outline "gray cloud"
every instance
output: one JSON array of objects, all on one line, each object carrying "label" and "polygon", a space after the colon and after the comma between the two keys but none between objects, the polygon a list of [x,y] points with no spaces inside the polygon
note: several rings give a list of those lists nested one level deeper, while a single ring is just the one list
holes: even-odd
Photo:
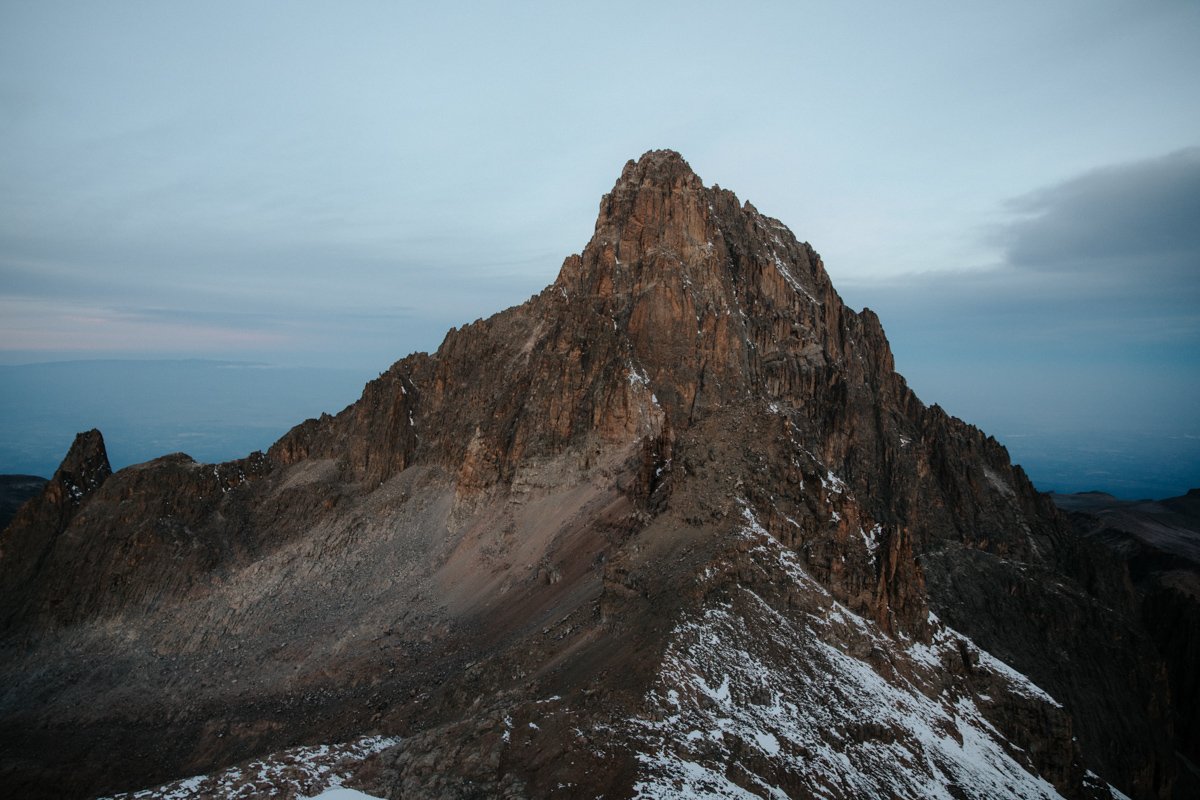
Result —
[{"label": "gray cloud", "polygon": [[990,241],[1001,248],[1002,260],[986,268],[960,271],[945,270],[842,285],[849,297],[894,308],[897,318],[922,316],[930,326],[940,319],[968,323],[965,329],[981,331],[992,325],[1004,330],[1004,338],[1046,337],[1052,331],[1066,336],[1074,326],[1088,331],[1107,330],[1130,340],[1162,335],[1176,337],[1183,331],[1194,337],[1200,329],[1200,156],[1200,146],[1156,158],[1105,167],[1010,200],[1005,206],[1018,218],[987,234]]},{"label": "gray cloud", "polygon": [[1193,287],[1200,273],[1200,147],[1192,147],[1158,158],[1105,167],[1012,200],[1007,208],[1023,217],[1008,224],[994,235],[1009,265],[1046,272],[1113,273],[1150,273],[1146,276],[1190,280]]},{"label": "gray cloud", "polygon": [[113,315],[129,321],[204,326],[234,330],[261,331],[279,331],[298,328],[324,333],[357,329],[384,330],[402,321],[418,319],[417,311],[410,307],[396,306],[391,307],[356,308],[352,310],[318,309],[299,314],[293,309],[286,312],[252,312],[228,310],[211,310],[171,307],[117,307],[107,310]]},{"label": "gray cloud", "polygon": [[929,272],[866,282],[836,282],[851,306],[869,306],[879,313],[896,354],[897,366],[926,402],[937,402],[999,434],[1018,425],[1057,431],[1086,428],[1099,431],[1200,431],[1200,410],[1193,401],[1200,389],[1200,148],[1192,147],[1163,157],[1106,167],[1025,195],[1006,204],[1017,218],[989,235],[1001,250],[1003,260],[984,269]]}]

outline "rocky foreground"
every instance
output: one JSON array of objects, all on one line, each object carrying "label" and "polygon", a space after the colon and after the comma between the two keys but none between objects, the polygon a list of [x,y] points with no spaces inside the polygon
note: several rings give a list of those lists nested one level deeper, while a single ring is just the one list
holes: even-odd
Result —
[{"label": "rocky foreground", "polygon": [[382,797],[967,797],[1168,798],[1188,791],[1172,724],[1191,710],[1173,695],[1161,654],[1138,613],[1125,564],[1068,523],[991,437],[919,401],[897,373],[878,317],[845,307],[813,248],[727,190],[705,186],[676,152],[654,151],[627,165],[601,206],[594,237],[543,292],[521,305],[449,333],[438,351],[399,360],[342,413],[301,423],[265,453],[214,466],[175,454],[111,474],[99,432],[83,433],[41,495],[22,508],[0,542],[0,781],[25,796],[82,797],[156,785],[295,747],[386,735],[400,742],[364,760],[346,782]]}]

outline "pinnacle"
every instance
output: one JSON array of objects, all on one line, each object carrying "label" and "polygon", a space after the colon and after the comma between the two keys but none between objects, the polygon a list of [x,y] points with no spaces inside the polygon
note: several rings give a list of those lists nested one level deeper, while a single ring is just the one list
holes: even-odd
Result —
[{"label": "pinnacle", "polygon": [[62,463],[61,468],[71,470],[77,469],[88,462],[103,458],[107,460],[106,448],[102,434],[98,429],[93,429],[77,434],[67,454]]},{"label": "pinnacle", "polygon": [[702,186],[702,182],[679,152],[670,149],[649,150],[636,161],[632,160],[627,162],[614,188],[626,188],[650,185],[668,186],[678,184]]},{"label": "pinnacle", "polygon": [[96,428],[78,434],[53,478],[64,484],[76,501],[99,486],[112,472],[102,434]]}]

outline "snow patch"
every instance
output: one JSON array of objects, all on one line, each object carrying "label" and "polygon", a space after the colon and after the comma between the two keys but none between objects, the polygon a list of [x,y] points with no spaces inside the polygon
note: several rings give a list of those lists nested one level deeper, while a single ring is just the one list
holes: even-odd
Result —
[{"label": "snow patch", "polygon": [[649,386],[650,381],[645,374],[631,363],[628,363],[628,380],[631,386],[636,385]]},{"label": "snow patch", "polygon": [[360,800],[371,796],[343,788],[342,784],[363,760],[400,742],[399,738],[371,736],[345,743],[293,748],[209,775],[198,775],[150,789],[113,795],[102,800],[247,800],[264,796],[264,791],[282,795],[291,794],[303,800],[311,796],[327,800]]},{"label": "snow patch", "polygon": [[1107,790],[1113,800],[1132,800],[1129,796],[1114,787],[1105,781],[1096,773],[1088,769],[1085,774],[1085,779],[1089,785]]},{"label": "snow patch", "polygon": [[384,800],[374,795],[369,795],[356,790],[342,787],[328,790],[312,798],[297,798],[297,800]]},{"label": "snow patch", "polygon": [[873,563],[879,546],[882,532],[882,526],[877,523],[865,532],[860,526],[859,533],[871,558]]},{"label": "snow patch", "polygon": [[[782,614],[749,588],[741,587],[731,599],[709,601],[696,618],[681,620],[672,631],[657,682],[645,699],[649,714],[628,721],[642,745],[635,798],[788,797],[783,786],[803,785],[817,797],[1011,798],[1059,798],[1055,788],[1017,758],[1022,756],[985,718],[970,693],[935,689],[944,683],[943,656],[957,654],[962,635],[940,624],[932,643],[900,643],[835,601],[802,567],[797,556],[769,534],[743,499],[738,535],[754,542],[747,553],[765,568],[777,568],[789,596],[808,597],[810,625],[792,613]],[[980,666],[1006,679],[1011,691],[1055,702],[1018,672],[980,650]],[[870,662],[842,650],[857,639],[856,652],[880,654],[876,661],[890,666],[887,680]],[[863,538],[878,537],[883,529],[875,525]]]},{"label": "snow patch", "polygon": [[1011,687],[1023,694],[1050,704],[1057,708],[1063,708],[1062,704],[1038,686],[1028,677],[986,651],[977,647],[968,637],[955,633],[979,652],[979,666],[987,670],[1000,675],[1009,681]]},{"label": "snow patch", "polygon": [[826,490],[836,494],[841,494],[845,492],[847,487],[844,481],[830,470],[827,469],[825,477],[820,477],[822,485]]},{"label": "snow patch", "polygon": [[983,470],[984,475],[989,484],[1004,496],[1011,497],[1015,497],[1015,491],[1009,483],[1005,480],[996,472],[989,467],[985,466]]},{"label": "snow patch", "polygon": [[787,266],[780,258],[778,254],[773,254],[773,259],[774,265],[779,273],[797,294],[801,294],[814,304],[820,305],[822,303],[808,291],[795,277]]}]

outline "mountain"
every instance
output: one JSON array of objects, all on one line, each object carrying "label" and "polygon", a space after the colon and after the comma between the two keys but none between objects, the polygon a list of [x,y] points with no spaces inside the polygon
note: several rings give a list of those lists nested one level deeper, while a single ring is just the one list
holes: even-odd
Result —
[{"label": "mountain", "polygon": [[1132,584],[1141,621],[1154,640],[1166,664],[1173,702],[1176,746],[1187,762],[1192,776],[1200,774],[1200,656],[1200,489],[1193,489],[1183,496],[1154,501],[1123,501],[1106,494],[1093,492],[1070,495],[1052,495],[1056,505],[1067,513],[1078,535],[1104,546],[1122,564]]},{"label": "mountain", "polygon": [[657,150],[628,165],[601,204],[594,235],[581,254],[567,257],[554,283],[522,305],[450,332],[434,354],[416,353],[394,364],[341,413],[300,423],[264,453],[213,466],[177,453],[108,474],[99,433],[82,434],[43,493],[24,507],[0,539],[0,739],[4,783],[28,795],[79,796],[151,785],[300,745],[395,735],[401,742],[361,762],[356,784],[384,797],[1106,797],[1169,797],[1183,786],[1174,750],[1171,697],[1163,661],[1139,618],[1123,564],[1071,526],[994,439],[916,398],[897,373],[879,318],[844,306],[814,249],[726,189],[706,187],[677,153]]}]

